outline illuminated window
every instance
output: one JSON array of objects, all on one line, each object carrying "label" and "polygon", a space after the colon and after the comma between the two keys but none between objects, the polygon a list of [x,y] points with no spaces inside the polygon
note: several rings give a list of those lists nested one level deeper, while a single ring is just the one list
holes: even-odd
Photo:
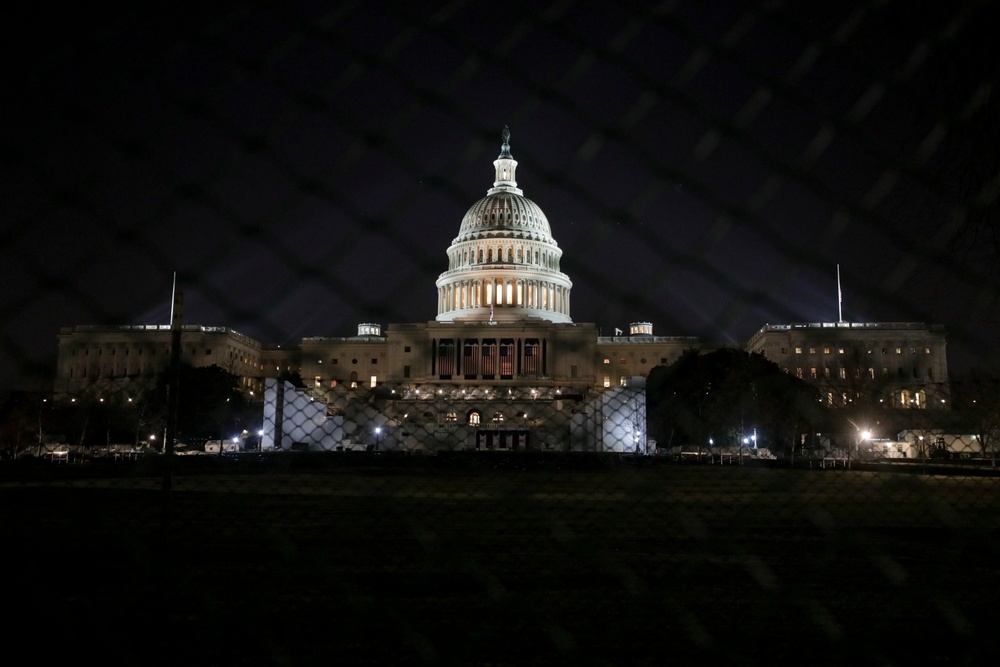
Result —
[{"label": "illuminated window", "polygon": [[625,386],[626,384],[626,376],[622,375],[621,375],[619,379],[619,385],[621,386]]},{"label": "illuminated window", "polygon": [[815,354],[816,352],[816,348],[814,347],[810,347],[809,350],[809,354]]},{"label": "illuminated window", "polygon": [[317,375],[314,379],[314,386],[319,387],[321,386],[321,376]]},{"label": "illuminated window", "polygon": [[611,386],[610,381],[610,376],[606,375],[605,375],[603,379],[603,387],[608,388]]},{"label": "illuminated window", "polygon": [[370,387],[372,388],[376,387],[377,381],[377,376],[375,375],[371,375],[370,378]]},{"label": "illuminated window", "polygon": [[824,347],[824,354],[830,354],[830,348],[828,347]]},{"label": "illuminated window", "polygon": [[796,368],[796,377],[802,379],[803,377],[803,370],[801,367],[797,367],[799,368]]},{"label": "illuminated window", "polygon": [[493,422],[503,422],[504,420],[504,416],[502,412],[498,411],[494,413],[492,419]]},{"label": "illuminated window", "polygon": [[845,349],[842,347],[838,348],[838,354],[843,354],[845,353]]},{"label": "illuminated window", "polygon": [[445,421],[451,423],[456,423],[457,421],[457,413],[455,412],[448,412],[445,417]]},{"label": "illuminated window", "polygon": [[827,397],[828,404],[832,406],[834,403],[833,393],[832,392],[828,392]]},{"label": "illuminated window", "polygon": [[468,423],[471,425],[479,425],[481,420],[480,412],[476,411],[471,411],[468,416]]},{"label": "illuminated window", "polygon": [[839,378],[842,379],[846,379],[846,369],[842,367],[840,368],[839,369]]},{"label": "illuminated window", "polygon": [[868,374],[870,379],[874,379],[875,377],[875,369],[870,367],[869,369],[868,367]]},{"label": "illuminated window", "polygon": [[926,354],[931,354],[931,348],[927,347],[925,347],[924,352]]},{"label": "illuminated window", "polygon": [[902,348],[898,347],[895,349],[896,354],[901,354],[902,352]]},{"label": "illuminated window", "polygon": [[802,354],[802,347],[795,347],[794,350],[795,354]]},{"label": "illuminated window", "polygon": [[813,380],[817,378],[817,370],[815,367],[811,367],[810,370],[810,376]]},{"label": "illuminated window", "polygon": [[604,358],[603,363],[606,364],[610,364],[610,358]]}]

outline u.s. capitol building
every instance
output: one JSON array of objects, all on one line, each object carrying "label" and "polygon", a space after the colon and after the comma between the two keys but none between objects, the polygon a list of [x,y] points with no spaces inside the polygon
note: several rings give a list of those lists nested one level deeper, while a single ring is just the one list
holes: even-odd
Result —
[{"label": "u.s. capitol building", "polygon": [[[646,451],[644,378],[655,366],[673,363],[685,350],[712,348],[697,338],[655,336],[650,322],[636,322],[614,336],[601,336],[595,323],[575,323],[571,317],[572,280],[560,269],[562,253],[543,210],[519,189],[506,127],[492,187],[467,211],[447,252],[447,269],[437,278],[436,318],[428,322],[381,325],[365,322],[353,336],[305,338],[294,348],[266,345],[224,327],[183,326],[181,358],[192,365],[219,365],[240,377],[246,390],[265,393],[264,447],[326,449],[375,443],[385,449],[549,449],[595,451]],[[850,373],[882,376],[888,406],[926,408],[948,397],[944,329],[913,323],[837,323],[808,325],[765,325],[749,342],[746,349],[765,354],[785,370],[822,386],[832,406],[850,400],[835,382]],[[63,394],[161,371],[169,358],[170,327],[153,325],[121,327],[68,326],[61,330],[55,391]],[[307,386],[304,392],[276,379],[284,371],[298,371]]]}]

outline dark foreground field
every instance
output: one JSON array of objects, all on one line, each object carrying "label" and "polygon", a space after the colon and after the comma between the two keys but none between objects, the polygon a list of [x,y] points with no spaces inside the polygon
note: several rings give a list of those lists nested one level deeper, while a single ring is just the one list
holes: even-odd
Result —
[{"label": "dark foreground field", "polygon": [[141,469],[6,475],[0,489],[0,542],[4,555],[0,618],[6,653],[46,665],[57,654],[100,664],[622,664],[995,664],[998,651],[1000,479],[836,470],[793,470],[697,465],[604,465],[587,469],[509,468],[486,465],[309,465],[261,470],[232,467],[178,469],[165,523],[160,478]]}]

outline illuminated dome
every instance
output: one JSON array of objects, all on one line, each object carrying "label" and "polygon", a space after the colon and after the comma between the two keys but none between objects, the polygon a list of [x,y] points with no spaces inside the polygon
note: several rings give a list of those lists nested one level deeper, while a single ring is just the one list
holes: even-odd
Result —
[{"label": "illuminated dome", "polygon": [[475,203],[463,218],[458,235],[448,249],[449,269],[438,277],[438,321],[513,321],[534,317],[556,322],[571,322],[569,307],[571,280],[558,268],[562,253],[552,235],[548,220],[542,210],[518,188],[515,178],[516,162],[510,154],[509,131],[505,126],[501,154],[494,163],[497,178],[486,196]]},{"label": "illuminated dome", "polygon": [[453,243],[486,238],[492,238],[498,235],[545,241],[558,246],[552,237],[548,221],[541,209],[531,200],[519,194],[507,191],[503,191],[483,197],[471,207],[464,217],[457,237]]}]

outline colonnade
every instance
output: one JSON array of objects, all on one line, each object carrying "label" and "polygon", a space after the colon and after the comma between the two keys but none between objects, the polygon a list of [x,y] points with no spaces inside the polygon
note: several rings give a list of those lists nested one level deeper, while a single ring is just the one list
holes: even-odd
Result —
[{"label": "colonnade", "polygon": [[495,279],[484,278],[457,281],[443,286],[439,289],[438,300],[438,314],[468,308],[480,308],[492,305],[498,307],[512,306],[556,312],[568,316],[570,309],[570,288],[542,280]]}]

